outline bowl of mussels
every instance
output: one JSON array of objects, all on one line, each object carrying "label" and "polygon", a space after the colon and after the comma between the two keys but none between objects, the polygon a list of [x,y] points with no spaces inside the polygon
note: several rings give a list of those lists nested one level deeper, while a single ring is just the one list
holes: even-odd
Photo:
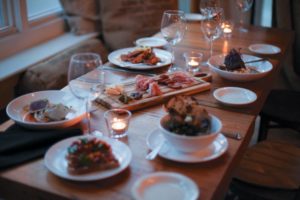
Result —
[{"label": "bowl of mussels", "polygon": [[261,58],[254,56],[245,54],[241,54],[239,50],[231,49],[229,53],[226,55],[221,54],[212,56],[209,60],[208,63],[212,71],[213,71],[223,78],[228,80],[240,82],[253,81],[264,77],[271,72],[273,67],[271,63],[266,59]]},{"label": "bowl of mussels", "polygon": [[213,142],[220,132],[222,127],[222,123],[216,116],[209,114],[205,108],[198,104],[197,100],[192,97],[186,96],[175,96],[166,103],[164,107],[168,114],[164,116],[160,119],[159,128],[167,142],[173,146],[177,150],[186,153],[196,152],[204,149],[208,147]]}]

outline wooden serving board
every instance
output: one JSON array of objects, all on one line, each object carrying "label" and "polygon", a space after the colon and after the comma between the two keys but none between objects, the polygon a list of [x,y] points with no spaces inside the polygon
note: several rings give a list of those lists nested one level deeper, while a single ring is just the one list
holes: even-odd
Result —
[{"label": "wooden serving board", "polygon": [[[129,104],[124,104],[123,102],[119,101],[119,96],[115,95],[108,95],[104,93],[99,96],[96,100],[96,103],[98,103],[105,107],[110,109],[115,108],[121,108],[133,111],[136,110],[162,103],[166,101],[172,97],[176,95],[190,95],[198,93],[204,91],[209,90],[211,87],[211,83],[205,81],[199,78],[196,79],[198,80],[194,84],[184,87],[180,89],[173,89],[166,86],[160,85],[160,88],[163,93],[162,95],[148,97],[137,100],[133,100],[128,103]],[[126,81],[124,84],[121,83],[117,85],[123,84],[125,93],[130,94],[131,92],[135,92],[136,90],[135,80]]]}]

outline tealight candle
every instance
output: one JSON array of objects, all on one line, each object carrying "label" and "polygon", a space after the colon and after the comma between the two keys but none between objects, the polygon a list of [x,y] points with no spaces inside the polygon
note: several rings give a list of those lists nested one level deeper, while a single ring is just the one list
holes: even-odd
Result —
[{"label": "tealight candle", "polygon": [[121,121],[116,121],[118,122],[113,122],[111,126],[112,129],[116,132],[124,132],[124,131],[127,127],[126,123],[125,123]]},{"label": "tealight candle", "polygon": [[127,136],[127,132],[129,125],[129,121],[131,116],[131,112],[127,110],[123,109],[111,109],[113,110],[109,110],[104,113],[104,116],[109,133],[109,136],[113,138],[121,138]]},{"label": "tealight candle", "polygon": [[200,65],[198,64],[200,63],[196,61],[192,59],[192,60],[188,62],[188,66],[189,65],[193,67]]},{"label": "tealight candle", "polygon": [[230,38],[232,35],[233,30],[234,26],[234,24],[230,21],[225,21],[222,23],[222,27],[221,25],[223,32],[223,36],[226,38]]},{"label": "tealight candle", "polygon": [[185,60],[186,66],[187,71],[193,74],[201,70],[200,69],[200,68],[202,60],[203,54],[199,52],[195,52],[193,51],[191,52],[187,52],[183,54]]}]

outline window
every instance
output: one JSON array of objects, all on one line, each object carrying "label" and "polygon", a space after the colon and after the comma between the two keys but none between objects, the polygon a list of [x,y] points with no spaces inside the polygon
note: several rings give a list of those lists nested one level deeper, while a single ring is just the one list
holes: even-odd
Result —
[{"label": "window", "polygon": [[[10,56],[18,52],[31,47],[45,41],[55,37],[64,33],[65,28],[64,26],[64,22],[61,16],[62,14],[62,8],[60,4],[59,0],[51,0],[47,1],[41,0],[0,0],[0,59]],[[19,44],[17,45],[10,45],[12,44]]]}]

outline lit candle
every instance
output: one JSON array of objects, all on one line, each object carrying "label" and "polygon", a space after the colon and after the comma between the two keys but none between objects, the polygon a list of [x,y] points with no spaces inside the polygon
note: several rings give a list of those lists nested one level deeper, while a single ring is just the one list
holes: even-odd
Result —
[{"label": "lit candle", "polygon": [[189,65],[194,67],[199,65],[199,62],[196,61],[192,59],[192,60],[189,61],[188,64]]},{"label": "lit candle", "polygon": [[232,33],[232,29],[228,27],[225,27],[223,30],[224,33]]},{"label": "lit candle", "polygon": [[125,131],[127,126],[125,122],[119,121],[115,121],[117,122],[113,122],[111,126],[111,127],[115,132],[122,133]]}]

